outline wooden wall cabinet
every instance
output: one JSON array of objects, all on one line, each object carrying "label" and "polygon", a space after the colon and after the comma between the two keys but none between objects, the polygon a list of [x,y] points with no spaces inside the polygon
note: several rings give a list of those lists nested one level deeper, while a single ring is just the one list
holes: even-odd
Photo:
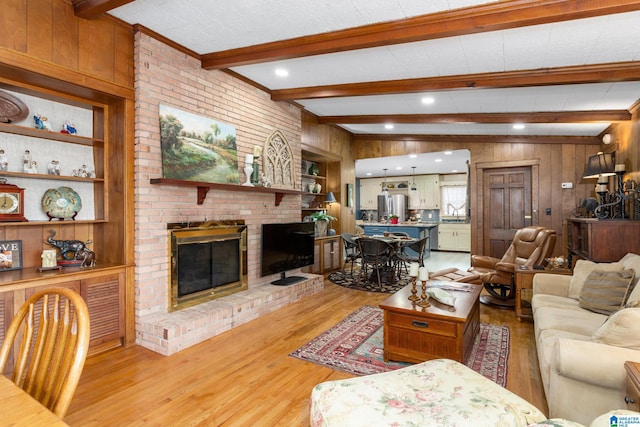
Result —
[{"label": "wooden wall cabinet", "polygon": [[87,304],[90,318],[90,346],[89,355],[123,345],[122,339],[125,333],[125,309],[124,304],[125,282],[125,268],[110,268],[110,269],[85,271],[79,270],[65,275],[49,273],[40,278],[34,278],[22,283],[0,287],[0,331],[2,338],[15,313],[29,296],[41,289],[52,287],[63,287],[71,289],[81,295]]},{"label": "wooden wall cabinet", "polygon": [[640,221],[622,220],[603,220],[580,218],[568,218],[567,223],[567,247],[570,266],[574,256],[595,262],[612,262],[620,260],[623,256],[630,252],[637,253],[640,246]]},{"label": "wooden wall cabinet", "polygon": [[[133,343],[135,339],[133,311],[133,285],[127,286],[133,279],[133,143],[133,123],[126,118],[133,117],[134,99],[99,91],[78,85],[75,75],[69,75],[67,80],[43,78],[40,73],[21,70],[0,76],[0,88],[21,94],[34,103],[52,104],[51,111],[31,111],[30,116],[37,113],[54,118],[58,107],[63,110],[79,109],[79,115],[88,119],[88,123],[74,123],[77,127],[92,128],[94,133],[89,137],[60,133],[60,128],[54,128],[50,131],[12,124],[0,124],[0,133],[8,134],[26,142],[34,154],[48,152],[48,156],[66,162],[60,176],[48,174],[47,165],[38,158],[38,174],[22,172],[15,165],[0,173],[10,183],[19,183],[31,197],[29,202],[31,214],[25,205],[28,222],[0,222],[0,240],[20,240],[22,244],[22,268],[18,270],[0,271],[0,332],[2,336],[14,313],[29,295],[37,289],[55,286],[69,287],[82,295],[88,305],[91,323],[90,353]],[[94,267],[72,267],[48,271],[37,271],[42,262],[42,250],[54,248],[45,242],[51,230],[55,231],[55,239],[90,241],[88,248],[95,252],[97,261]],[[90,207],[93,214],[82,219],[50,220],[39,210],[44,189],[62,187],[79,187],[84,209]],[[71,167],[76,168],[76,161],[71,161],[74,152],[82,151],[84,156],[90,156],[94,172],[89,176],[77,176],[69,172]],[[57,126],[64,117],[57,117],[52,126]],[[114,94],[122,89],[114,87]]]},{"label": "wooden wall cabinet", "polygon": [[306,270],[309,272],[315,274],[326,274],[339,269],[342,265],[342,258],[341,254],[342,248],[342,244],[340,236],[331,236],[327,237],[320,237],[315,240],[314,253],[314,265]]}]

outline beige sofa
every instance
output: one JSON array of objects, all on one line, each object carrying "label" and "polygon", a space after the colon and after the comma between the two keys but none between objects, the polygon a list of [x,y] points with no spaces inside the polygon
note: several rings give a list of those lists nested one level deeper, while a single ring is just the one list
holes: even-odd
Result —
[{"label": "beige sofa", "polygon": [[[549,409],[549,418],[563,418],[588,425],[599,415],[614,409],[627,408],[624,401],[626,384],[625,361],[640,361],[640,307],[640,285],[636,286],[640,272],[640,255],[628,254],[616,263],[597,264],[582,260],[577,261],[572,276],[540,273],[534,277],[532,303],[536,343],[540,370]],[[626,292],[621,308],[609,315],[595,312],[581,307],[590,305],[589,293],[594,287],[594,277],[600,273],[589,274],[593,271],[615,271],[627,278],[631,284]],[[629,279],[629,273],[635,273],[635,279]],[[614,276],[610,272],[604,275]]]}]

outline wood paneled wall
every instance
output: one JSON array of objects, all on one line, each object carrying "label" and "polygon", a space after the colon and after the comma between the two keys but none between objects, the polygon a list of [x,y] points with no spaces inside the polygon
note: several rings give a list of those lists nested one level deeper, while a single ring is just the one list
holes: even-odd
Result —
[{"label": "wood paneled wall", "polygon": [[336,185],[339,192],[336,196],[340,205],[340,213],[339,217],[340,225],[339,230],[343,232],[354,233],[356,228],[355,222],[356,218],[356,206],[346,207],[347,196],[346,191],[346,183],[354,184],[354,205],[355,203],[355,164],[352,154],[351,146],[352,134],[336,126],[319,124],[315,115],[302,111],[302,145],[303,149],[340,161],[339,179],[332,181],[334,174],[330,174],[328,182],[329,188],[335,190]]},{"label": "wood paneled wall", "polygon": [[87,20],[76,17],[71,2],[67,0],[0,0],[0,46],[26,55],[31,58],[58,65],[66,69],[76,71],[84,75],[91,76],[122,86],[133,88],[133,30],[129,25],[112,18],[104,18]]},{"label": "wood paneled wall", "polygon": [[[494,137],[487,137],[482,141],[475,142],[464,136],[463,142],[451,138],[407,137],[385,137],[381,139],[374,136],[355,136],[353,142],[353,159],[370,158],[450,150],[469,149],[471,153],[471,200],[472,232],[471,253],[480,254],[483,246],[477,229],[481,224],[481,216],[476,213],[481,190],[477,187],[479,173],[483,173],[477,166],[508,165],[524,161],[537,159],[538,169],[538,182],[533,182],[533,188],[537,190],[538,202],[537,207],[539,224],[556,230],[558,238],[554,254],[560,255],[566,252],[563,221],[584,198],[595,195],[594,191],[595,181],[582,179],[587,158],[599,150],[600,146],[596,144],[575,144],[570,141],[550,143],[505,143],[493,141]],[[561,189],[562,182],[573,182],[573,189]],[[551,208],[551,216],[545,213],[546,208]]]}]

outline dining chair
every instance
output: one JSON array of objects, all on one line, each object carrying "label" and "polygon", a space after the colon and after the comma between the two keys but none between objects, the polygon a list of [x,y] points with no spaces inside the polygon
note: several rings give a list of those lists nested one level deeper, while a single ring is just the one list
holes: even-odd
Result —
[{"label": "dining chair", "polygon": [[63,418],[67,411],[78,384],[87,354],[90,336],[90,323],[88,309],[82,297],[71,289],[65,288],[48,288],[36,292],[28,298],[15,315],[9,326],[0,350],[0,372],[59,417]]},{"label": "dining chair", "polygon": [[375,271],[377,279],[377,283],[381,288],[382,284],[382,277],[386,274],[395,275],[392,265],[392,260],[395,252],[392,245],[380,239],[368,237],[359,237],[357,241],[361,257],[361,262],[362,266],[357,282],[359,285],[364,274],[366,282]]},{"label": "dining chair", "polygon": [[361,254],[357,242],[356,235],[351,233],[342,233],[341,238],[343,243],[344,255],[345,262],[343,267],[343,271],[348,263],[351,263],[351,267],[350,274],[353,275],[354,264],[361,259]]},{"label": "dining chair", "polygon": [[427,250],[429,240],[429,236],[428,236],[405,245],[401,245],[399,250],[396,254],[396,260],[398,275],[400,274],[400,270],[404,269],[406,273],[407,269],[407,265],[416,262],[422,267],[424,266],[425,253]]}]

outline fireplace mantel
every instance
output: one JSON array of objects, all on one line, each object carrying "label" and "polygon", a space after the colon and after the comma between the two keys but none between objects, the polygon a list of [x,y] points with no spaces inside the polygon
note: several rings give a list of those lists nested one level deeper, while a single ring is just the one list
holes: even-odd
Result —
[{"label": "fireplace mantel", "polygon": [[301,194],[301,190],[276,188],[257,186],[246,186],[234,184],[230,184],[216,183],[193,181],[164,178],[151,178],[149,183],[164,185],[197,187],[197,204],[202,205],[210,188],[213,188],[221,190],[250,192],[273,193],[275,194],[275,206],[279,206],[282,199],[286,194]]}]

